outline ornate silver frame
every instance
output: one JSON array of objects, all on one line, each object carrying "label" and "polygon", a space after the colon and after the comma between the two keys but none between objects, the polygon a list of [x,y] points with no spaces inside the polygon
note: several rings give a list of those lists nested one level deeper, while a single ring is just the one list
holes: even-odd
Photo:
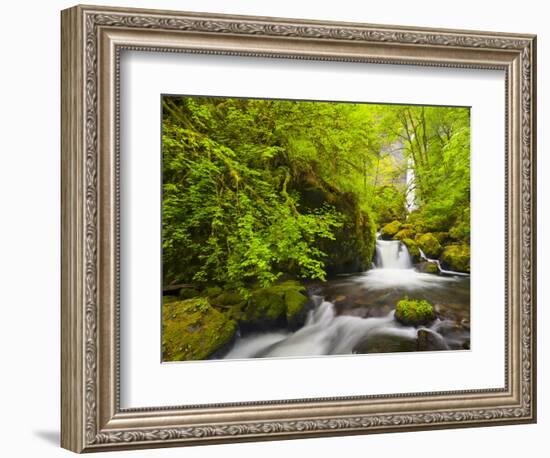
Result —
[{"label": "ornate silver frame", "polygon": [[[535,121],[536,83],[536,36],[526,35],[282,19],[84,6],[78,6],[62,11],[62,403],[61,446],[76,452],[354,434],[536,422],[536,283]],[[118,68],[120,52],[125,49],[165,52],[180,52],[398,64],[504,70],[506,74],[506,233],[506,386],[502,389],[276,401],[251,403],[122,410],[119,405],[118,342]]]}]

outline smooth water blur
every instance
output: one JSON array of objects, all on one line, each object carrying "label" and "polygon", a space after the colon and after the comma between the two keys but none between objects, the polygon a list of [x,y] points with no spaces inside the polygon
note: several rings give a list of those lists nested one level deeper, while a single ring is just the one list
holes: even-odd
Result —
[{"label": "smooth water blur", "polygon": [[379,290],[389,288],[397,288],[409,291],[436,288],[442,288],[458,282],[457,278],[453,277],[445,277],[432,274],[424,273],[419,272],[412,268],[406,269],[392,269],[374,269],[350,278],[350,281],[362,286],[366,289],[373,290]]},{"label": "smooth water blur", "polygon": [[[419,272],[412,267],[412,261],[406,246],[398,241],[376,240],[376,268],[363,273],[343,276],[313,286],[316,292],[310,296],[314,306],[308,313],[304,326],[295,332],[286,331],[265,331],[238,337],[230,351],[226,354],[225,359],[236,359],[270,357],[289,357],[350,354],[365,350],[365,345],[372,337],[390,339],[396,339],[408,349],[394,351],[415,351],[418,329],[425,329],[425,338],[430,340],[433,348],[438,350],[463,349],[469,341],[470,297],[470,279],[464,276],[444,276]],[[439,317],[428,327],[417,328],[402,325],[394,319],[395,305],[404,297],[429,300],[434,305]]]},{"label": "smooth water blur", "polygon": [[273,332],[253,334],[238,340],[225,358],[229,359],[240,358],[314,356],[325,355],[352,354],[357,345],[368,338],[368,336],[380,333],[389,333],[413,340],[416,336],[416,328],[401,326],[393,317],[392,311],[386,317],[365,319],[344,315],[336,316],[334,306],[331,302],[323,301],[318,307],[309,312],[308,321],[303,327],[294,333],[287,333]]}]

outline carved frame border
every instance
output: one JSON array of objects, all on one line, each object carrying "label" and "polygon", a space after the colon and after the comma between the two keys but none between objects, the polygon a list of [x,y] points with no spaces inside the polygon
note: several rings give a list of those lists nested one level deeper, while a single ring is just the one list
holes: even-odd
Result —
[{"label": "carved frame border", "polygon": [[[535,162],[536,37],[530,35],[427,29],[223,15],[79,6],[62,11],[62,436],[62,446],[76,452],[87,451],[348,434],[530,422],[536,419],[536,348],[535,321],[536,265]],[[125,49],[160,52],[188,52],[265,57],[495,69],[506,71],[506,148],[507,257],[506,352],[506,387],[502,390],[486,390],[298,400],[217,405],[121,410],[119,405],[118,304],[118,186],[119,64],[120,52]]]}]

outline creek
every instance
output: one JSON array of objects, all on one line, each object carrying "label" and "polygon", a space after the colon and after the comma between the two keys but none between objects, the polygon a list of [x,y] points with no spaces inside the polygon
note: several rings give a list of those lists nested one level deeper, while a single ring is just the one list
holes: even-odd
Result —
[{"label": "creek", "polygon": [[[271,357],[288,357],[412,351],[423,350],[469,350],[470,340],[470,277],[449,272],[439,275],[419,272],[415,268],[406,246],[398,241],[376,240],[376,251],[373,268],[363,273],[342,275],[324,282],[309,284],[309,291],[311,307],[303,326],[294,332],[283,330],[265,331],[239,336],[224,358],[233,359]],[[404,296],[413,299],[425,299],[434,304],[437,317],[430,325],[417,328],[400,324],[394,317],[395,306]]]}]

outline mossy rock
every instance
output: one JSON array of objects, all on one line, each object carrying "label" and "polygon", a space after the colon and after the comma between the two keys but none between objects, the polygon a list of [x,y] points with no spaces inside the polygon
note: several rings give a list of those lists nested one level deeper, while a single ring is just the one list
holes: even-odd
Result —
[{"label": "mossy rock", "polygon": [[390,239],[394,237],[400,230],[402,225],[399,221],[396,220],[389,223],[382,227],[381,231],[381,235],[383,239]]},{"label": "mossy rock", "polygon": [[210,286],[206,288],[205,287],[204,294],[205,295],[211,298],[215,297],[219,295],[223,292],[223,289],[221,287],[217,286]]},{"label": "mossy rock", "polygon": [[212,307],[207,298],[200,297],[186,300],[164,302],[162,317],[162,355],[163,361],[177,361],[200,360],[206,359],[226,345],[232,340],[237,329],[237,323],[226,315]]},{"label": "mossy rock", "polygon": [[247,301],[242,295],[237,292],[233,291],[225,291],[215,297],[211,298],[211,301],[213,305],[227,306],[243,304]]},{"label": "mossy rock", "polygon": [[407,247],[409,253],[413,259],[418,260],[420,257],[420,253],[419,251],[418,246],[415,241],[409,238],[406,238],[400,241]]},{"label": "mossy rock", "polygon": [[418,271],[419,271],[423,273],[438,274],[439,272],[439,268],[438,268],[436,263],[428,262],[420,262],[417,267]]},{"label": "mossy rock", "polygon": [[459,245],[451,245],[444,247],[441,257],[441,260],[445,268],[456,271],[470,273],[470,249],[469,245],[463,244]]},{"label": "mossy rock", "polygon": [[445,244],[449,239],[450,237],[449,232],[433,232],[434,237],[438,240],[441,245]]},{"label": "mossy rock", "polygon": [[427,269],[427,273],[433,274],[437,274],[439,273],[439,269],[437,265],[434,263],[428,263]]},{"label": "mossy rock", "polygon": [[402,228],[400,231],[395,234],[393,238],[402,241],[406,239],[414,239],[416,234],[416,232],[412,229]]},{"label": "mossy rock", "polygon": [[305,287],[298,282],[293,280],[283,282],[271,286],[271,287],[252,290],[251,294],[248,300],[242,319],[245,328],[261,328],[284,327],[295,328],[303,324],[309,300],[306,294]]},{"label": "mossy rock", "polygon": [[437,258],[441,251],[441,245],[436,237],[431,233],[428,233],[417,236],[415,240],[418,246],[424,253],[428,257],[433,258]]},{"label": "mossy rock", "polygon": [[286,319],[289,326],[293,328],[299,325],[297,322],[301,321],[303,313],[308,302],[308,297],[298,291],[294,290],[290,290],[285,292],[286,314]]},{"label": "mossy rock", "polygon": [[415,300],[404,298],[397,303],[395,314],[395,319],[402,324],[408,326],[416,326],[425,325],[433,321],[436,317],[434,309],[432,304],[425,300]]},{"label": "mossy rock", "polygon": [[180,290],[180,291],[178,295],[179,299],[182,300],[190,299],[199,296],[199,292],[196,288],[192,287],[185,287]]}]

